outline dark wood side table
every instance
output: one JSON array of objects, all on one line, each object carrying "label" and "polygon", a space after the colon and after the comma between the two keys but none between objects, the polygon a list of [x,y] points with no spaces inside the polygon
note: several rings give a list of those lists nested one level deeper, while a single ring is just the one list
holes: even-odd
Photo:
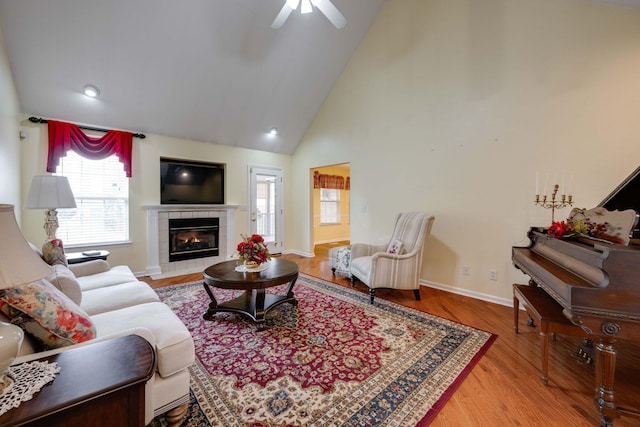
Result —
[{"label": "dark wood side table", "polygon": [[68,264],[75,264],[99,259],[106,260],[110,253],[109,251],[105,250],[97,250],[93,251],[75,252],[65,254]]},{"label": "dark wood side table", "polygon": [[94,427],[131,426],[144,426],[145,416],[145,385],[154,373],[156,361],[154,349],[147,341],[137,335],[130,335],[77,348],[38,360],[43,361],[56,362],[60,369],[53,382],[45,386],[30,400],[0,416],[0,426],[90,426]]},{"label": "dark wood side table", "polygon": [[[268,311],[276,306],[286,302],[297,303],[293,293],[293,288],[298,276],[298,265],[292,261],[275,258],[267,263],[267,269],[260,272],[239,272],[234,269],[238,266],[237,261],[228,261],[210,266],[204,272],[204,287],[211,300],[207,311],[203,317],[210,321],[214,314],[221,311],[237,313],[247,316],[257,324],[258,330],[262,330],[266,322],[265,317]],[[243,294],[237,298],[219,305],[212,292],[211,287],[225,289],[244,290]],[[289,284],[284,295],[265,294],[265,289],[287,283]]]}]

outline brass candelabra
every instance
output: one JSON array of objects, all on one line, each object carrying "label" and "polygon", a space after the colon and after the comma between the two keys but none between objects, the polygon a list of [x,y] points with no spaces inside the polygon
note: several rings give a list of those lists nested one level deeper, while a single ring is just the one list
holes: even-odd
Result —
[{"label": "brass candelabra", "polygon": [[547,195],[542,195],[542,197],[538,194],[536,194],[535,204],[543,207],[544,208],[550,208],[552,213],[552,223],[555,222],[555,210],[567,207],[573,205],[572,195],[568,195],[563,194],[558,198],[559,185],[555,184],[553,188],[553,192],[551,196],[550,200],[548,200]]}]

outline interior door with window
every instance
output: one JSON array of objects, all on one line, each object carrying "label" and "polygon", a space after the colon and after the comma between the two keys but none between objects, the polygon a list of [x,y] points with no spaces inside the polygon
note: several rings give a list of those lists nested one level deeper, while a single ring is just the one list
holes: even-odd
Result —
[{"label": "interior door with window", "polygon": [[263,236],[271,254],[278,254],[282,253],[283,240],[283,185],[282,170],[277,168],[271,168],[254,166],[250,166],[249,170],[250,174],[250,199],[249,208],[250,230],[251,234],[259,234]]}]

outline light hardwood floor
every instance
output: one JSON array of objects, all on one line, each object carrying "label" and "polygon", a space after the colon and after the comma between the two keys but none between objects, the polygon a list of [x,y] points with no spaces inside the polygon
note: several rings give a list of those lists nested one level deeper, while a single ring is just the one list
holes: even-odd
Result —
[{"label": "light hardwood floor", "polygon": [[[580,341],[576,338],[561,336],[551,342],[549,360],[549,382],[546,387],[540,380],[540,345],[537,329],[526,326],[527,314],[521,311],[519,333],[515,334],[513,324],[513,312],[511,308],[425,287],[421,287],[422,301],[415,301],[412,291],[377,290],[376,298],[384,298],[432,314],[497,334],[498,338],[441,410],[431,425],[436,427],[455,426],[600,426],[599,413],[593,401],[594,384],[592,367],[575,355]],[[640,344],[625,343],[619,346],[616,385],[617,398],[622,406],[640,409]],[[301,272],[328,280],[343,286],[351,286],[349,279],[332,275],[327,258],[328,245],[318,245],[313,258],[287,255],[281,257],[297,262]],[[203,279],[200,273],[158,280],[142,278],[154,287],[159,287]],[[623,417],[615,422],[616,427],[640,426],[640,419]],[[367,294],[367,289],[361,284],[355,288]]]}]

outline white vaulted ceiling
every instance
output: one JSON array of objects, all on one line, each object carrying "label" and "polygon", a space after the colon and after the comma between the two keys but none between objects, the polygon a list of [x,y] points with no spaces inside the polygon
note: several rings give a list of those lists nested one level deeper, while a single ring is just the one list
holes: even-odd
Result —
[{"label": "white vaulted ceiling", "polygon": [[[279,30],[270,27],[286,0],[0,0],[0,23],[4,31],[8,53],[22,111],[27,114],[97,126],[160,134],[201,141],[289,154],[293,152],[338,77],[377,14],[383,0],[332,0],[348,21],[344,28],[336,29],[319,10],[303,15],[296,10]],[[88,82],[100,88],[100,98],[91,101],[80,93]],[[273,126],[281,133],[275,139],[267,134]]]},{"label": "white vaulted ceiling", "polygon": [[[346,27],[337,30],[320,11],[302,15],[298,10],[292,13],[280,29],[270,27],[286,0],[0,0],[0,24],[4,31],[9,59],[22,111],[27,114],[91,125],[172,136],[199,141],[292,154],[342,71],[382,6],[384,0],[331,0],[346,18]],[[97,85],[102,93],[93,101],[80,94],[85,84]],[[640,7],[640,0],[598,0],[626,7]],[[273,126],[281,133],[275,138],[267,134]]]}]

